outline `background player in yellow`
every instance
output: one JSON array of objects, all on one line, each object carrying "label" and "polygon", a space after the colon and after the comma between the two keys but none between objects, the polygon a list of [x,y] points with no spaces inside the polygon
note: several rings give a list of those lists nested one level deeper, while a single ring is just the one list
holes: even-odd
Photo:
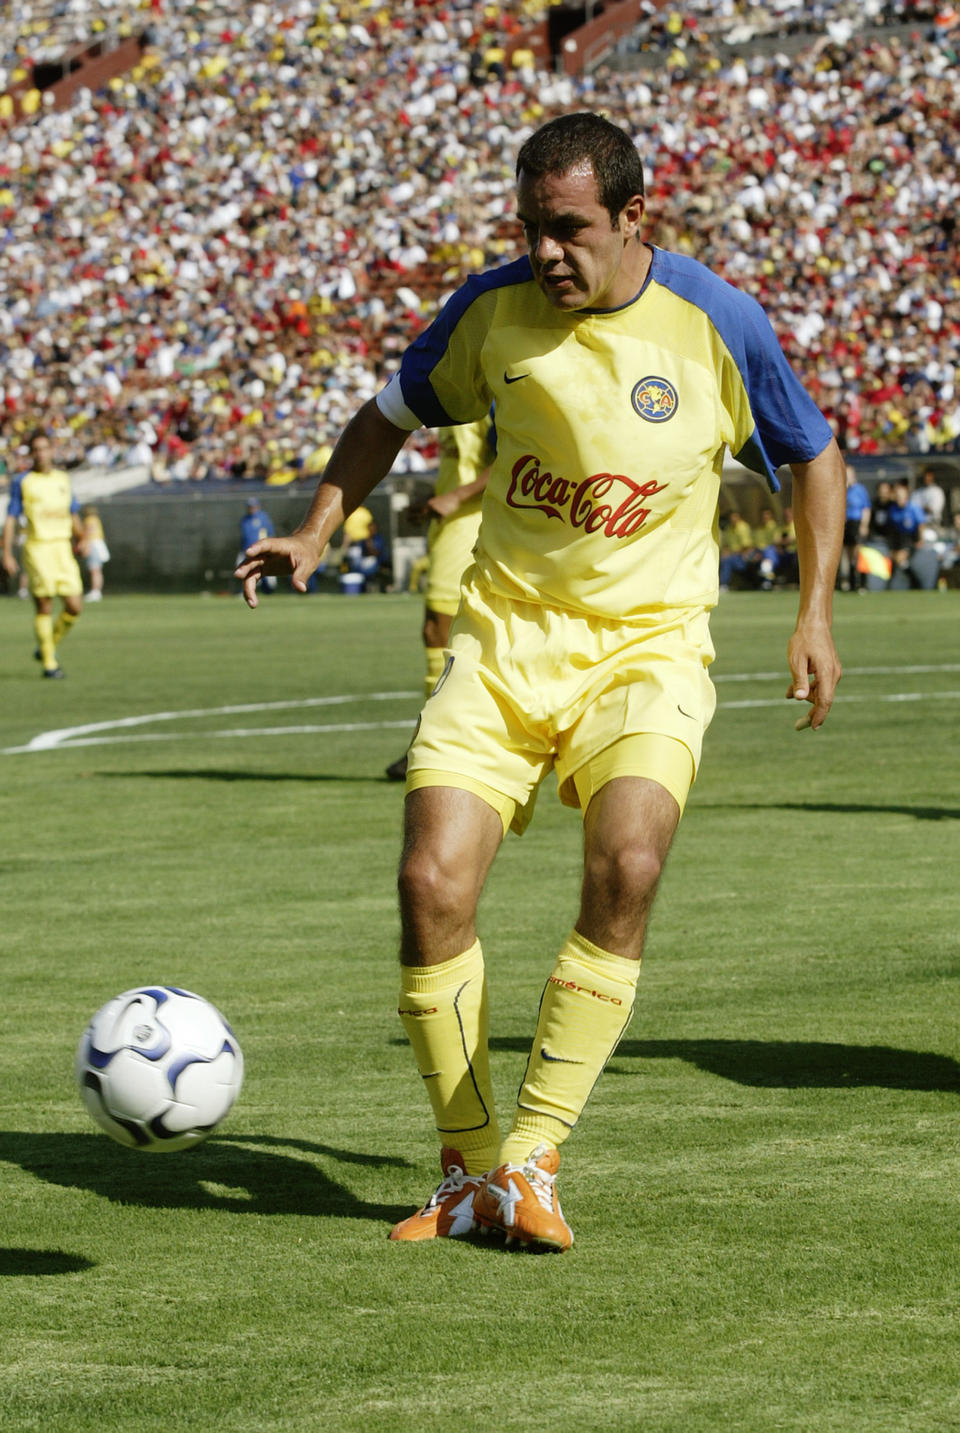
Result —
[{"label": "background player in yellow", "polygon": [[80,513],[85,545],[85,561],[91,585],[86,599],[91,602],[98,602],[103,599],[104,581],[103,567],[111,559],[102,521],[95,505],[87,504],[81,508]]},{"label": "background player in yellow", "polygon": [[[649,913],[714,709],[708,615],[718,599],[718,497],[727,448],[777,487],[776,467],[790,464],[800,573],[797,621],[787,646],[788,698],[809,704],[813,730],[826,720],[841,672],[831,633],[833,583],[842,543],[844,467],[829,426],[796,379],[760,306],[694,261],[643,241],[644,172],[630,136],[588,112],[552,120],[524,142],[517,159],[517,206],[528,255],[466,282],[404,355],[398,374],[347,424],[303,524],[291,537],[255,544],[237,572],[252,607],[261,575],[285,570],[302,589],[328,536],[390,470],[406,433],[420,424],[475,421],[495,403],[498,439],[476,552],[450,639],[451,659],[426,706],[410,752],[401,864],[401,1014],[432,1106],[444,1178],[422,1208],[392,1230],[396,1241],[463,1235],[478,1224],[538,1248],[565,1249],[574,1238],[556,1197],[558,1154],[630,1018]],[[524,829],[541,779],[555,768],[563,800],[583,811],[584,857],[578,914],[544,987],[527,1066],[507,1135],[500,1141],[487,1052],[487,984],[475,913],[487,874],[507,828]]]},{"label": "background player in yellow", "polygon": [[[46,434],[38,431],[30,439],[32,470],[13,479],[3,534],[3,565],[10,576],[19,572],[13,549],[21,514],[26,521],[26,535],[21,557],[35,607],[36,654],[42,663],[42,675],[46,678],[61,678],[65,675],[57,660],[57,648],[82,613],[82,576],[73,551],[73,541],[82,553],[86,546],[77,500],[72,495],[68,473],[54,466],[52,445]],[[62,609],[54,624],[53,601],[56,596],[62,600]]]},{"label": "background player in yellow", "polygon": [[[428,531],[427,584],[422,634],[426,657],[425,694],[429,697],[443,669],[445,648],[449,639],[451,624],[459,606],[461,578],[470,564],[480,525],[482,498],[495,452],[495,435],[491,419],[486,417],[474,423],[439,429],[439,461],[435,490],[424,506],[432,518]],[[398,781],[406,778],[407,757],[406,753],[385,769],[389,779]]]}]

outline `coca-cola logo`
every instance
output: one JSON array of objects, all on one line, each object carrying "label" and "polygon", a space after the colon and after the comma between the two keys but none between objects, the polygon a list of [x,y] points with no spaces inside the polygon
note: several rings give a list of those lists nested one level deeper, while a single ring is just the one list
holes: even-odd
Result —
[{"label": "coca-cola logo", "polygon": [[648,499],[665,488],[666,484],[651,480],[641,484],[623,474],[598,473],[576,482],[543,469],[538,455],[526,454],[514,464],[506,499],[508,507],[519,510],[539,510],[549,517],[568,521],[572,527],[590,534],[601,532],[608,538],[626,538],[639,531],[652,510],[646,504]]}]

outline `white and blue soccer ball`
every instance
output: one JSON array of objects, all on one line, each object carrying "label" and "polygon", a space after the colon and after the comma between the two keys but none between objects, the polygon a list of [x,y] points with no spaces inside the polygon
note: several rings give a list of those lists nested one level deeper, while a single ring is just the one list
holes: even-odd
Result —
[{"label": "white and blue soccer ball", "polygon": [[171,986],[147,986],[125,992],[106,1003],[93,1017],[79,1042],[74,1069],[83,1100],[91,1116],[114,1140],[129,1147],[155,1152],[182,1150],[205,1140],[225,1118],[240,1092],[244,1067],[242,1052],[230,1026],[215,1007],[197,994]]}]

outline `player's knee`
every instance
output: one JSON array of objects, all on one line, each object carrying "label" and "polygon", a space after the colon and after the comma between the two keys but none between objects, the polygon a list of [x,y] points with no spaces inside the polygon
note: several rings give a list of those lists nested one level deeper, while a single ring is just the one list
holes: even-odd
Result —
[{"label": "player's knee", "polygon": [[457,919],[467,912],[470,904],[470,892],[462,871],[452,866],[428,848],[416,847],[404,852],[398,874],[398,889],[402,914],[408,923],[416,924],[428,916],[434,921]]},{"label": "player's knee", "polygon": [[644,843],[622,843],[615,846],[605,846],[590,852],[585,865],[585,892],[608,909],[645,902],[652,899],[661,875],[663,862],[657,851]]}]

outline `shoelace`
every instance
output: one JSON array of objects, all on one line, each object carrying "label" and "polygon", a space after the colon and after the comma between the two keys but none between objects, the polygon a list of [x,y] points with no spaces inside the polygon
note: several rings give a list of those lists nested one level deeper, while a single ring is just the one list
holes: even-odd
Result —
[{"label": "shoelace", "polygon": [[536,1165],[531,1163],[524,1166],[521,1171],[543,1209],[550,1213],[554,1212],[554,1192],[555,1176],[544,1171]]},{"label": "shoelace", "polygon": [[452,1166],[433,1194],[424,1208],[424,1212],[436,1208],[440,1201],[449,1194],[457,1193],[463,1189],[466,1176],[463,1170],[456,1166]]}]

